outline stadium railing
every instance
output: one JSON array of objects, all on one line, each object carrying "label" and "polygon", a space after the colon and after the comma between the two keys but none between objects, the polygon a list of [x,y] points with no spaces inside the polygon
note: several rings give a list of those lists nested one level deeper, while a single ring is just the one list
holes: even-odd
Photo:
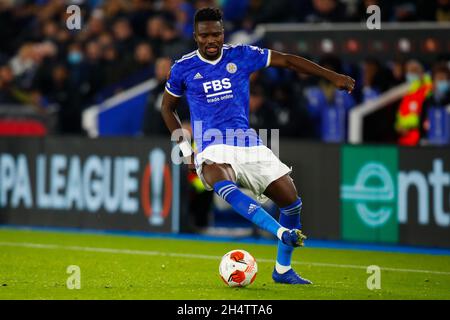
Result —
[{"label": "stadium railing", "polygon": [[354,144],[363,143],[363,134],[364,118],[368,115],[387,106],[396,101],[401,99],[408,91],[409,85],[405,83],[391,89],[386,92],[382,94],[376,99],[368,101],[352,108],[349,113],[349,121],[348,142]]}]

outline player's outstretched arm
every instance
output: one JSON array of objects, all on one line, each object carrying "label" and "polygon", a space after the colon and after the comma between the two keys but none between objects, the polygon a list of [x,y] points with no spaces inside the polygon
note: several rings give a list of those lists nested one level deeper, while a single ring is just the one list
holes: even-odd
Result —
[{"label": "player's outstretched arm", "polygon": [[271,51],[271,57],[270,66],[277,67],[288,68],[299,73],[303,73],[307,74],[321,77],[328,80],[333,83],[336,87],[342,90],[347,90],[350,94],[353,90],[355,85],[355,80],[349,76],[337,73],[331,70],[325,68],[311,61],[296,55],[287,54],[272,50]]}]

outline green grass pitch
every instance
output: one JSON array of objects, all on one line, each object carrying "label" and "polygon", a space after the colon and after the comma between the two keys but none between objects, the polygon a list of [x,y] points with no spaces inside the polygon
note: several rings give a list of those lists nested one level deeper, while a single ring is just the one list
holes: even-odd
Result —
[{"label": "green grass pitch", "polygon": [[[274,284],[271,277],[276,251],[276,246],[258,244],[213,242],[177,239],[148,238],[84,233],[65,233],[0,229],[0,299],[167,299],[171,300],[224,299],[247,299],[251,300],[272,299],[450,299],[450,256],[439,256],[336,249],[300,248],[294,252],[294,268],[301,274],[315,283],[309,286],[294,286]],[[246,288],[230,288],[225,286],[218,274],[218,265],[222,254],[237,248],[245,249],[254,255],[258,263],[258,274],[254,283]],[[381,289],[369,290],[366,283],[369,276],[366,269],[368,265],[378,265],[381,269]],[[66,268],[70,265],[80,266],[81,289],[67,289],[66,281],[69,275]]]}]

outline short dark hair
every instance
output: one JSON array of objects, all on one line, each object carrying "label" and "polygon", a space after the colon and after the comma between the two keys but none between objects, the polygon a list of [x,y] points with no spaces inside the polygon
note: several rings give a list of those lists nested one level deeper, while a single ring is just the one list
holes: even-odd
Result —
[{"label": "short dark hair", "polygon": [[205,7],[207,8],[202,8],[197,10],[194,17],[194,27],[198,22],[211,21],[218,21],[222,23],[222,13],[220,9],[211,7]]}]

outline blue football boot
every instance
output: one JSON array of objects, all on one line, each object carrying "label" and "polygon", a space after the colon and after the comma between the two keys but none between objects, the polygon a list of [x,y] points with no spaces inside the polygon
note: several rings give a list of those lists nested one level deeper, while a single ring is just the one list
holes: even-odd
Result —
[{"label": "blue football boot", "polygon": [[272,274],[272,276],[273,280],[277,283],[290,284],[311,284],[313,283],[309,280],[303,278],[299,275],[292,269],[291,269],[285,273],[281,274],[277,272],[275,268]]}]

